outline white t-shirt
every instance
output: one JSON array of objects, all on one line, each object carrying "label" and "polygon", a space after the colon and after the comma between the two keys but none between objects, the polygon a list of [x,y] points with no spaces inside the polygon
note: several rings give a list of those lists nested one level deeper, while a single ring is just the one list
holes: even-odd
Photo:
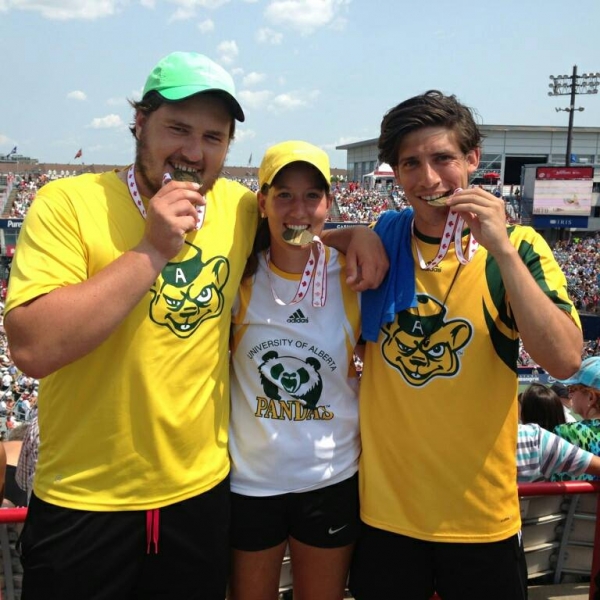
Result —
[{"label": "white t-shirt", "polygon": [[326,305],[313,308],[311,290],[296,304],[281,305],[274,300],[271,284],[280,298],[289,303],[298,289],[300,276],[283,273],[274,266],[268,267],[262,255],[256,276],[242,285],[233,310],[230,437],[229,444],[232,465],[230,486],[234,492],[250,496],[266,496],[321,488],[349,478],[357,471],[360,448],[358,421],[357,377],[353,362],[353,351],[359,335],[359,298],[345,284],[345,262],[335,250],[328,249]]}]

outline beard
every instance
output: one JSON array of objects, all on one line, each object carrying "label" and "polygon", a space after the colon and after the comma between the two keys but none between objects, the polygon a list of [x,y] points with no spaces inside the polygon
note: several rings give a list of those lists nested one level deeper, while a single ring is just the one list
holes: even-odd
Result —
[{"label": "beard", "polygon": [[162,186],[162,174],[153,177],[152,170],[151,154],[143,130],[139,139],[136,140],[136,157],[135,161],[136,177],[138,180],[138,185],[145,195],[149,198],[153,197],[159,190]]},{"label": "beard", "polygon": [[[163,170],[159,173],[155,172],[157,169],[152,160],[152,155],[149,144],[142,129],[138,140],[136,138],[136,147],[135,170],[137,182],[141,192],[150,199],[159,191],[163,184]],[[214,186],[224,165],[221,165],[220,171],[216,174],[205,171],[201,175],[202,183],[200,191],[201,195],[206,195]],[[180,162],[186,164],[190,164],[184,159],[179,159],[175,162]]]}]

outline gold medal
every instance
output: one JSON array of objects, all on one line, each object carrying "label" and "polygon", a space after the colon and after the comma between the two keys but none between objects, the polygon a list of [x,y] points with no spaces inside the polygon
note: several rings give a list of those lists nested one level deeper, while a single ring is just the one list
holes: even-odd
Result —
[{"label": "gold medal", "polygon": [[175,169],[172,175],[172,178],[177,181],[184,182],[195,182],[202,186],[202,181],[196,172],[188,171],[179,169]]},{"label": "gold medal", "polygon": [[291,245],[300,246],[306,245],[315,242],[315,235],[307,229],[303,230],[288,228],[283,232],[282,237],[284,241]]}]

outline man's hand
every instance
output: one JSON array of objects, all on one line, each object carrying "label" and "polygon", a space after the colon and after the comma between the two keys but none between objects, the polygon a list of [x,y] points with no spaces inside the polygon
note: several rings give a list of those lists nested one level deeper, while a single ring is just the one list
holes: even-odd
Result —
[{"label": "man's hand", "polygon": [[485,247],[492,256],[496,257],[500,254],[513,251],[507,231],[505,205],[503,200],[480,188],[469,188],[455,193],[448,201],[447,206],[453,211],[462,216],[478,243]]},{"label": "man's hand", "polygon": [[358,225],[351,227],[325,230],[321,236],[324,243],[335,248],[346,255],[346,267],[347,275],[346,282],[353,291],[360,292],[378,287],[383,280],[389,268],[389,261],[382,242],[377,234],[371,229],[363,225]]},{"label": "man's hand", "polygon": [[196,207],[205,204],[205,198],[199,193],[200,185],[194,182],[182,182],[171,180],[162,187],[150,201],[149,205],[144,239],[168,261],[177,255],[183,246],[185,235],[194,230],[199,219]]}]

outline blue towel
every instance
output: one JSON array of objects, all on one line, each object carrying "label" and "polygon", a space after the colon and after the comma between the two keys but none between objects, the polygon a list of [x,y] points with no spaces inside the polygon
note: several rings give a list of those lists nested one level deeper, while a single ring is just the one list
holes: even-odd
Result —
[{"label": "blue towel", "polygon": [[368,290],[362,293],[361,307],[362,315],[362,337],[366,340],[376,342],[378,337],[380,328],[384,325],[393,321],[397,312],[417,306],[417,301],[415,287],[415,268],[412,255],[411,240],[411,226],[413,219],[413,211],[411,207],[400,211],[387,211],[381,214],[374,228],[382,240],[390,262],[390,268],[381,285],[376,290]]}]

